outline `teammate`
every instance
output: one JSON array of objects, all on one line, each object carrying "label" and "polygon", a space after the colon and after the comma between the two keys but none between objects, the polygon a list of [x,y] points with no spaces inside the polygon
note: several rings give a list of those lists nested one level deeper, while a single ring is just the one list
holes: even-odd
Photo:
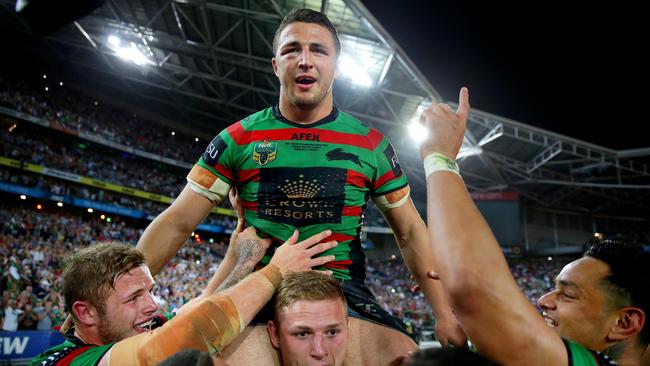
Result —
[{"label": "teammate", "polygon": [[444,104],[434,104],[422,114],[429,135],[420,148],[427,176],[428,215],[431,239],[434,244],[435,262],[453,308],[467,334],[480,352],[503,365],[601,365],[614,364],[610,357],[594,351],[604,351],[623,365],[638,365],[648,342],[648,326],[644,326],[649,309],[648,296],[650,265],[647,252],[643,252],[639,246],[598,244],[589,251],[585,257],[567,265],[557,278],[557,289],[539,301],[545,309],[546,323],[516,285],[497,242],[469,195],[459,173],[455,159],[462,143],[469,112],[469,98],[467,89],[462,87],[457,112]]},{"label": "teammate", "polygon": [[314,271],[288,274],[283,280],[276,293],[273,303],[274,314],[273,319],[268,322],[267,329],[273,346],[281,352],[282,366],[295,366],[316,364],[321,365],[339,366],[343,364],[347,348],[348,332],[348,317],[345,297],[338,283],[327,275]]},{"label": "teammate", "polygon": [[258,238],[252,227],[240,234],[234,247],[237,254],[237,264],[231,273],[239,281],[231,287],[217,293],[204,296],[182,307],[175,318],[172,314],[154,316],[158,308],[151,294],[154,282],[142,253],[129,245],[117,243],[100,244],[81,250],[67,259],[63,276],[63,284],[66,308],[73,316],[74,327],[66,333],[67,340],[32,360],[32,365],[150,365],[157,364],[182,349],[194,349],[218,353],[239,334],[258,311],[272,296],[284,275],[291,271],[308,270],[334,258],[327,256],[311,259],[313,255],[333,247],[336,242],[317,243],[332,233],[325,232],[296,244],[297,234],[277,249],[269,265],[257,272],[247,275],[261,258],[270,241]]},{"label": "teammate", "polygon": [[[406,263],[423,290],[437,318],[436,333],[442,344],[465,345],[466,339],[448,305],[440,284],[426,280],[426,270],[433,261],[426,228],[409,197],[409,186],[391,145],[385,137],[334,106],[332,96],[332,83],[338,72],[337,63],[341,48],[336,29],[323,14],[307,9],[294,10],[284,18],[275,34],[272,67],[280,82],[279,104],[257,112],[230,126],[215,137],[187,177],[188,183],[174,203],[150,224],[138,244],[155,274],[174,255],[192,231],[225,196],[232,187],[236,187],[242,199],[247,223],[278,243],[289,237],[296,227],[304,237],[327,228],[333,231],[332,238],[340,243],[336,249],[325,254],[335,254],[336,260],[326,266],[342,284],[352,318],[347,359],[350,364],[386,364],[416,348],[399,323],[375,302],[375,298],[365,285],[365,256],[360,244],[361,217],[369,196],[383,212],[394,233]],[[237,364],[257,363],[273,351],[263,327],[249,330],[226,350],[225,360]],[[227,273],[233,264],[227,257],[220,269]],[[276,357],[270,364],[279,364]]]}]

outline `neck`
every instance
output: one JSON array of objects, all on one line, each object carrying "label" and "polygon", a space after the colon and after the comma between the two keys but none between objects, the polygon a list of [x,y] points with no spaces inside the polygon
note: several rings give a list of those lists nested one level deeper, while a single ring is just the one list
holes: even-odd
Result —
[{"label": "neck", "polygon": [[637,343],[635,338],[620,342],[604,350],[605,353],[617,362],[619,366],[639,366],[644,352],[646,348]]},{"label": "neck", "polygon": [[318,121],[328,116],[332,112],[333,104],[332,94],[330,92],[322,101],[320,104],[313,108],[305,109],[300,108],[294,105],[282,94],[280,95],[279,107],[281,114],[287,119],[293,122],[301,124],[310,124]]},{"label": "neck", "polygon": [[100,338],[98,333],[95,327],[89,327],[81,325],[75,324],[74,335],[85,343],[87,344],[100,345],[104,344]]}]

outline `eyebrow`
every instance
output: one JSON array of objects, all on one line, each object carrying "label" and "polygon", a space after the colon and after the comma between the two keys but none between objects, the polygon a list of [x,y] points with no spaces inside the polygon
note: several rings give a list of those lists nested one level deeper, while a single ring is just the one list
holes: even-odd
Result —
[{"label": "eyebrow", "polygon": [[561,286],[575,288],[576,290],[580,290],[580,287],[573,282],[572,281],[564,280],[560,280],[556,279],[556,284],[563,285]]},{"label": "eyebrow", "polygon": [[[292,330],[313,330],[313,328],[305,325],[299,325],[292,327]],[[328,325],[327,325],[323,328],[328,329],[339,327],[340,327],[344,324],[342,323],[333,323]]]},{"label": "eyebrow", "polygon": [[[311,48],[316,47],[327,49],[328,49],[328,46],[322,43],[318,42],[312,42],[307,45]],[[293,47],[301,45],[299,44],[301,43],[297,41],[293,41],[288,43],[287,43],[280,46],[280,49],[283,49],[287,47]]]},{"label": "eyebrow", "polygon": [[[133,291],[124,297],[123,300],[127,300],[139,293],[144,291],[148,291],[146,289],[146,287],[142,287],[135,290]],[[150,288],[149,291],[153,290],[155,283],[153,283]]]}]

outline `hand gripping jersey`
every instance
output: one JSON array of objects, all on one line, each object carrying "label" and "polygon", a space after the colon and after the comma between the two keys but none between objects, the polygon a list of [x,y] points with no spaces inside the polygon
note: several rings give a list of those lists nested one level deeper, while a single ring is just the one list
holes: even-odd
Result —
[{"label": "hand gripping jersey", "polygon": [[[394,151],[388,140],[376,130],[369,128],[353,117],[334,108],[331,114],[320,121],[307,125],[297,124],[282,117],[277,106],[256,113],[230,126],[215,137],[186,178],[194,191],[214,201],[225,199],[231,186],[237,187],[245,212],[245,220],[262,234],[278,240],[276,244],[286,241],[297,227],[301,241],[328,228],[334,233],[328,240],[337,240],[340,245],[320,255],[335,255],[335,260],[324,267],[334,272],[334,277],[345,280],[365,278],[365,257],[359,241],[363,212],[370,197],[383,210],[401,205],[408,200],[409,188]],[[262,263],[267,263],[270,257],[266,256]]]}]

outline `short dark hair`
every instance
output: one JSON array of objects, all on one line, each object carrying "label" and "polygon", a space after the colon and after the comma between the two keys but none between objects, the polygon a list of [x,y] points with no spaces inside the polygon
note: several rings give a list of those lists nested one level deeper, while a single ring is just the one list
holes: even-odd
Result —
[{"label": "short dark hair", "polygon": [[621,306],[632,306],[640,308],[646,314],[646,320],[641,333],[641,341],[647,345],[650,341],[650,308],[650,255],[640,244],[620,241],[605,240],[601,242],[596,242],[585,252],[584,256],[597,259],[605,263],[609,266],[611,274],[605,280],[610,293],[614,295],[616,301],[625,304]]},{"label": "short dark hair", "polygon": [[63,289],[66,311],[74,315],[71,308],[75,301],[88,301],[102,313],[105,313],[105,301],[114,287],[116,279],[131,270],[146,264],[144,257],[133,245],[115,242],[108,242],[95,245],[85,248],[75,253],[64,260],[63,282]]},{"label": "short dark hair", "polygon": [[273,299],[274,321],[279,325],[279,314],[284,309],[299,301],[305,300],[310,301],[314,301],[336,299],[340,299],[347,308],[347,303],[343,292],[339,283],[329,276],[318,271],[306,271],[304,272],[292,272],[286,275],[280,284]]},{"label": "short dark hair", "polygon": [[277,53],[279,45],[279,38],[282,31],[289,25],[297,22],[318,24],[328,29],[332,35],[336,51],[337,58],[340,54],[341,46],[337,30],[326,15],[317,11],[309,9],[293,9],[282,20],[275,33],[273,41],[273,55]]}]

